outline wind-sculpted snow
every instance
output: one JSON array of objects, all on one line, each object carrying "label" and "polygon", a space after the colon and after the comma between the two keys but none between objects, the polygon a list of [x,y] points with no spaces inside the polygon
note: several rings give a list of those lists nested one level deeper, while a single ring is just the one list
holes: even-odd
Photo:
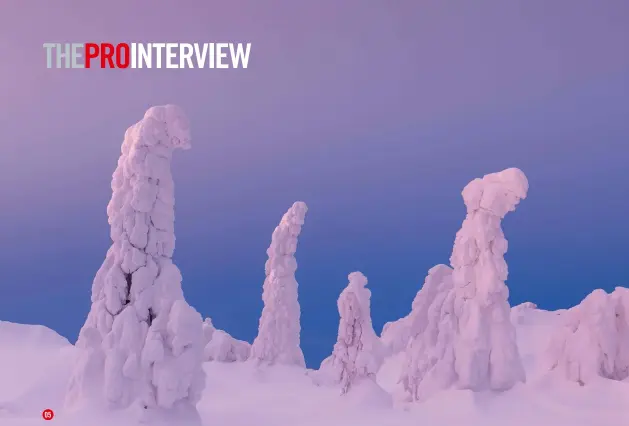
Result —
[{"label": "wind-sculpted snow", "polygon": [[249,358],[251,345],[247,342],[239,340],[234,338],[225,331],[216,329],[213,325],[210,318],[206,318],[203,325],[205,346],[204,351],[204,361],[231,362],[244,361]]},{"label": "wind-sculpted snow", "polygon": [[433,299],[427,309],[428,320],[421,322],[427,327],[417,333],[407,348],[407,365],[401,379],[408,397],[416,400],[425,398],[440,390],[451,387],[474,390],[506,390],[526,379],[516,343],[515,329],[510,318],[510,307],[508,302],[507,267],[504,257],[508,246],[501,228],[501,220],[508,212],[513,211],[520,200],[527,196],[528,182],[524,174],[518,169],[508,169],[472,181],[464,189],[462,193],[467,210],[467,215],[456,237],[450,262],[453,269],[451,276],[453,287],[449,292],[437,292],[426,299]]},{"label": "wind-sculpted snow", "polygon": [[611,295],[600,289],[595,290],[584,299],[581,304],[570,309],[564,314],[564,321],[553,336],[548,351],[548,363],[551,370],[556,370],[567,379],[582,384],[586,384],[599,377],[615,380],[623,380],[629,377],[629,289],[618,287]]},{"label": "wind-sculpted snow", "polygon": [[203,346],[202,317],[185,301],[181,286],[182,276],[172,260],[175,245],[174,222],[174,186],[170,166],[173,150],[190,148],[189,123],[181,109],[172,105],[149,108],[142,120],[127,130],[112,181],[112,197],[107,208],[113,244],[108,251],[104,262],[95,277],[92,288],[92,306],[77,343],[82,353],[71,380],[67,401],[70,406],[80,406],[86,399],[97,398],[114,407],[123,408],[133,404],[146,408],[169,409],[175,407],[194,407],[204,387],[204,374],[201,367]]},{"label": "wind-sculpted snow", "polygon": [[266,278],[263,285],[263,297],[264,307],[260,318],[258,335],[252,344],[250,358],[259,363],[271,365],[276,363],[292,365],[305,366],[305,361],[300,345],[300,308],[298,300],[298,284],[295,278],[295,274],[297,267],[295,256],[298,238],[302,228],[307,210],[306,204],[302,202],[295,202],[282,218],[280,223],[273,232],[271,245],[267,250],[268,259],[265,265]]},{"label": "wind-sculpted snow", "polygon": [[349,284],[342,292],[337,302],[340,318],[337,341],[331,355],[322,362],[319,373],[328,381],[341,385],[342,394],[347,393],[353,385],[364,379],[375,381],[375,376],[383,360],[383,349],[380,341],[373,329],[370,311],[370,303],[371,291],[366,288],[367,279],[361,272],[354,272],[348,275]]}]

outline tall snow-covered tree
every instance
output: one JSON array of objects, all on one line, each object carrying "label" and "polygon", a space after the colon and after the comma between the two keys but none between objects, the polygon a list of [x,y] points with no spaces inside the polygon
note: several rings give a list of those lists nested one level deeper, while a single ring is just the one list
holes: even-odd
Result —
[{"label": "tall snow-covered tree", "polygon": [[204,341],[201,316],[185,300],[181,286],[182,276],[172,260],[175,245],[174,222],[174,185],[170,168],[173,150],[190,148],[189,122],[181,109],[173,105],[151,107],[141,120],[127,130],[111,185],[113,193],[107,209],[113,243],[92,284],[92,306],[76,344],[82,350],[71,380],[67,397],[68,405],[77,407],[85,403],[104,403],[110,407],[125,408],[134,405],[145,408],[144,412],[194,411],[205,384],[205,377],[201,366]]},{"label": "tall snow-covered tree", "polygon": [[584,385],[596,378],[601,377],[613,380],[623,380],[629,377],[629,289],[618,287],[611,295],[600,289],[594,290],[579,304],[563,314],[564,322],[556,331],[551,340],[547,355],[550,369],[557,371],[567,379]]},{"label": "tall snow-covered tree", "polygon": [[295,274],[297,267],[295,256],[298,238],[302,228],[307,210],[305,202],[295,202],[282,218],[280,223],[275,229],[272,235],[272,241],[267,251],[268,259],[265,265],[266,278],[263,285],[263,298],[264,305],[259,324],[259,332],[251,347],[250,358],[260,363],[269,365],[276,364],[296,365],[305,367],[305,361],[300,345],[300,308],[298,300],[298,284],[295,278]]},{"label": "tall snow-covered tree", "polygon": [[450,262],[453,268],[451,276],[453,287],[449,292],[438,292],[428,308],[426,329],[415,336],[407,350],[407,367],[401,378],[411,399],[423,399],[440,390],[451,387],[475,390],[505,390],[526,379],[516,343],[515,329],[510,319],[509,292],[505,283],[508,271],[504,256],[507,250],[507,243],[501,228],[501,221],[508,212],[513,211],[520,200],[526,197],[528,190],[528,182],[521,170],[512,168],[474,180],[465,187],[462,193],[467,210],[467,215],[456,237]]},{"label": "tall snow-covered tree", "polygon": [[366,288],[367,279],[361,272],[354,272],[348,275],[349,284],[342,292],[337,302],[340,318],[337,341],[330,357],[326,358],[321,364],[320,373],[330,377],[331,381],[340,385],[342,394],[347,393],[354,384],[365,379],[375,380],[375,376],[382,362],[383,351],[378,337],[373,329],[370,311],[370,303],[371,291]]}]

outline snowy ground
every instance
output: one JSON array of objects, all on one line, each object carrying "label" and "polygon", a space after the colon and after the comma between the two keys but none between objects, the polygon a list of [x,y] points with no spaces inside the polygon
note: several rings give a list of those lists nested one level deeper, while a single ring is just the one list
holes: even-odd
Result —
[{"label": "snowy ground", "polygon": [[[197,406],[205,425],[220,426],[342,426],[350,425],[377,426],[440,426],[473,425],[494,426],[618,426],[629,425],[629,383],[601,379],[584,387],[544,374],[544,366],[539,364],[540,356],[559,313],[527,309],[517,321],[518,343],[527,372],[528,382],[502,394],[474,393],[466,391],[446,391],[420,404],[391,407],[389,395],[369,387],[353,389],[348,395],[341,397],[336,389],[315,386],[305,370],[298,368],[273,368],[258,370],[246,363],[205,363],[208,379],[205,395]],[[54,332],[41,326],[29,326],[0,322],[0,426],[25,426],[46,424],[40,415],[46,407],[55,411],[55,417],[49,424],[76,426],[132,425],[124,417],[124,413],[95,413],[89,418],[72,418],[63,412],[63,398],[75,353],[74,347]],[[393,391],[400,366],[400,356],[387,359],[378,376],[379,384],[388,391]]]}]

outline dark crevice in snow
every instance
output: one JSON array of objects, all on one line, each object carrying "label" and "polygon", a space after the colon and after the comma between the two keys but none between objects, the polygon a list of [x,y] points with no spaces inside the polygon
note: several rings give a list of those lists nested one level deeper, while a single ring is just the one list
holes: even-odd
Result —
[{"label": "dark crevice in snow", "polygon": [[132,274],[130,273],[125,273],[126,287],[126,299],[123,305],[128,305],[131,301],[131,292],[132,278]]}]

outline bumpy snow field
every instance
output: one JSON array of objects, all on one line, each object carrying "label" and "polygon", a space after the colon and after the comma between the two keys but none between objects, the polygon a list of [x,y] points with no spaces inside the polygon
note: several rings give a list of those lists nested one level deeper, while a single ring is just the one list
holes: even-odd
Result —
[{"label": "bumpy snow field", "polygon": [[[206,362],[204,366],[207,376],[207,386],[198,407],[204,426],[347,426],[351,425],[372,426],[476,426],[620,426],[629,425],[629,382],[598,379],[581,386],[548,373],[543,363],[548,340],[563,312],[551,312],[521,307],[513,311],[519,349],[527,376],[527,382],[502,393],[446,390],[423,402],[403,406],[377,386],[364,385],[343,396],[339,395],[338,387],[315,386],[308,371],[298,366],[257,367],[249,362]],[[135,425],[127,412],[93,412],[87,417],[78,418],[63,412],[63,403],[76,353],[74,346],[51,330],[44,327],[0,322],[0,426],[60,425],[76,426]],[[378,374],[378,384],[393,394],[402,364],[401,354],[386,359]],[[42,419],[42,411],[47,408],[55,411],[54,419],[47,422]]]}]

